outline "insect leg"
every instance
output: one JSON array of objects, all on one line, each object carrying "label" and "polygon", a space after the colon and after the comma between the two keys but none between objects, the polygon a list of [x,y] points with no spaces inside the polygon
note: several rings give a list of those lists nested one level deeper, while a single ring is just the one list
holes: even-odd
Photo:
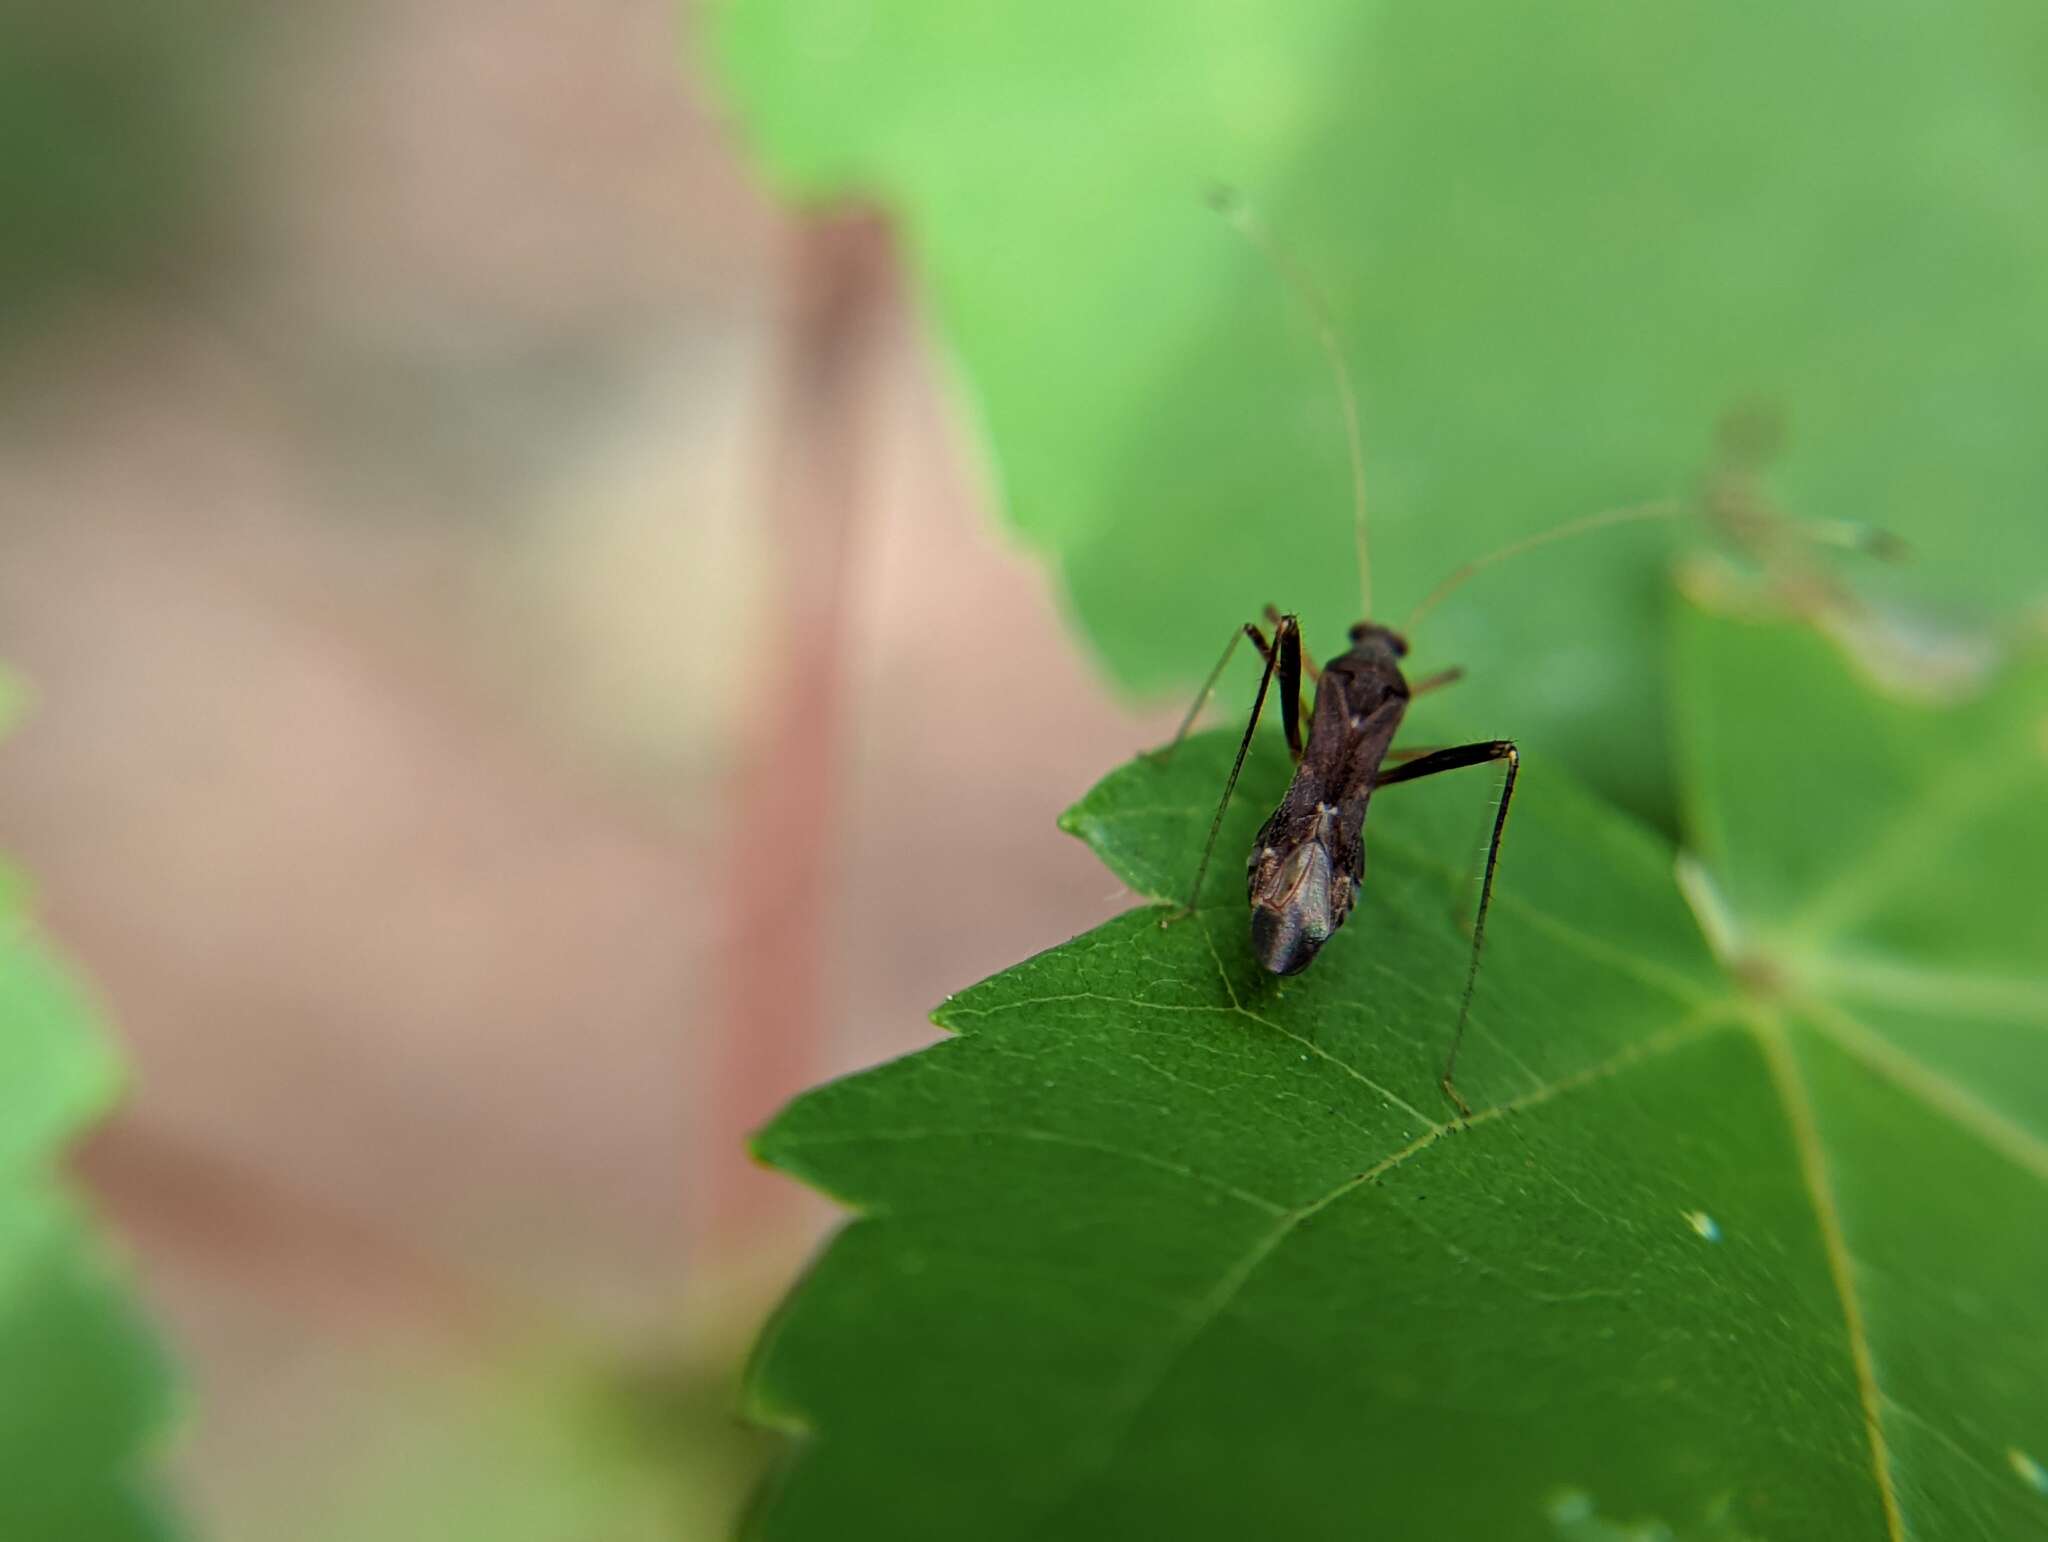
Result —
[{"label": "insect leg", "polygon": [[[1439,753],[1442,747],[1438,746],[1421,746],[1392,749],[1381,762],[1382,767],[1396,766],[1413,761],[1425,756]],[[1383,786],[1385,778],[1381,778],[1379,784]]]},{"label": "insect leg", "polygon": [[[1277,667],[1283,699],[1290,705],[1285,730],[1291,756],[1298,763],[1302,757],[1306,720],[1302,713],[1300,682],[1302,662],[1298,618],[1282,615],[1275,623],[1274,644],[1270,647],[1257,625],[1246,623],[1240,635],[1249,637],[1265,664],[1269,675]],[[1185,735],[1203,701],[1213,690],[1216,679],[1227,662],[1238,638],[1234,637],[1197,702],[1183,722],[1173,742],[1162,755],[1169,754]]]},{"label": "insect leg", "polygon": [[[1299,627],[1297,618],[1284,614],[1275,631],[1274,646],[1269,650],[1260,644],[1266,661],[1248,721],[1212,822],[1186,905],[1166,922],[1190,914],[1197,908],[1202,887],[1224,817],[1250,747],[1276,667],[1280,673],[1290,748],[1299,759],[1300,747],[1298,735],[1300,663]],[[1256,627],[1246,626],[1246,632],[1257,637]]]},{"label": "insect leg", "polygon": [[1292,760],[1298,765],[1302,758],[1304,741],[1301,685],[1303,657],[1298,617],[1282,614],[1274,624],[1274,646],[1281,690],[1285,735]]},{"label": "insect leg", "polygon": [[1519,755],[1511,741],[1487,741],[1435,751],[1394,769],[1377,779],[1377,788],[1493,761],[1506,761],[1506,775],[1492,830],[1477,911],[1472,948],[1457,1022],[1441,1082],[1442,1088],[1461,1114],[1470,1117],[1472,1111],[1455,1087],[1455,1063],[1469,1015],[1481,953],[1498,856],[1519,766]]},{"label": "insect leg", "polygon": [[1159,764],[1166,763],[1190,731],[1199,714],[1212,695],[1240,640],[1248,636],[1270,669],[1271,654],[1263,635],[1256,626],[1248,623],[1232,633],[1224,651],[1206,679],[1202,688],[1188,709],[1168,745],[1146,757]]},{"label": "insect leg", "polygon": [[[1301,653],[1302,670],[1312,682],[1319,681],[1321,671],[1304,648]],[[1277,629],[1283,620],[1282,614],[1275,605],[1269,604],[1263,608],[1265,619]]]},{"label": "insect leg", "polygon": [[[1321,672],[1304,648],[1299,647],[1298,623],[1295,630],[1301,668],[1312,683],[1319,683]],[[1269,604],[1263,609],[1267,619],[1275,628],[1276,640],[1284,618],[1275,605]],[[1306,737],[1312,713],[1312,707],[1304,703],[1296,715],[1302,723],[1302,736]],[[1297,764],[1301,757],[1300,747],[1290,738],[1290,744]]]},{"label": "insect leg", "polygon": [[1411,698],[1457,683],[1464,677],[1464,669],[1454,666],[1412,683],[1409,688]]}]

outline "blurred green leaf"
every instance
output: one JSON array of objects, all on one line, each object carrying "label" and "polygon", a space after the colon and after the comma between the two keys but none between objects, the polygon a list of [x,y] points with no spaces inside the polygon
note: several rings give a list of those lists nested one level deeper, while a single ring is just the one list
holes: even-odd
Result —
[{"label": "blurred green leaf", "polygon": [[98,1241],[52,1169],[60,1145],[103,1112],[117,1089],[118,1067],[81,992],[45,949],[24,915],[17,884],[0,871],[0,1538],[56,1542],[139,1542],[175,1534],[143,1471],[142,1450],[166,1421],[170,1377],[159,1350]]},{"label": "blurred green leaf", "polygon": [[0,5],[0,208],[7,210],[7,239],[0,243],[0,342],[18,324],[35,321],[53,300],[81,287],[136,279],[198,236],[212,201],[225,184],[221,152],[230,145],[232,67],[247,39],[247,19],[238,0],[142,0],[121,6]]},{"label": "blurred green leaf", "polygon": [[[334,1542],[416,1537],[441,1542],[679,1542],[726,1536],[752,1477],[761,1470],[764,1438],[732,1417],[729,1357],[715,1374],[692,1361],[647,1356],[625,1366],[594,1360],[586,1344],[563,1356],[558,1346],[500,1346],[481,1369],[420,1364],[396,1370],[381,1394],[361,1452],[323,1452],[316,1520],[294,1519],[294,1535]],[[293,1518],[306,1515],[303,1478],[283,1497]]]},{"label": "blurred green leaf", "polygon": [[47,1180],[0,1184],[0,1487],[0,1536],[51,1542],[152,1542],[177,1535],[143,1470],[141,1452],[166,1421],[169,1376],[158,1348],[77,1208]]},{"label": "blurred green leaf", "polygon": [[[933,0],[729,0],[716,11],[724,81],[768,167],[795,192],[872,195],[891,207],[987,448],[1006,515],[1063,573],[1075,614],[1117,681],[1148,692],[1195,681],[1234,625],[1271,600],[1305,615],[1311,646],[1332,650],[1358,609],[1337,403],[1303,319],[1253,252],[1202,206],[1219,180],[1252,197],[1329,297],[1362,393],[1382,618],[1394,622],[1452,567],[1498,544],[1580,514],[1690,489],[1724,410],[1761,401],[1790,424],[1780,490],[1805,515],[1871,520],[1921,540],[1914,589],[1966,607],[2031,599],[2048,560],[2048,473],[2035,414],[2048,380],[2048,10],[2016,0],[1856,8],[1571,0],[1537,7],[1151,0],[962,6]],[[1561,546],[1480,581],[1434,617],[1418,644],[1430,663],[1481,665],[1466,690],[1477,720],[1556,757],[1629,808],[1668,822],[1670,790],[1652,562],[1658,543],[1641,532]]]},{"label": "blurred green leaf", "polygon": [[[953,998],[936,1016],[959,1037],[803,1096],[758,1138],[761,1157],[858,1210],[764,1333],[749,1379],[754,1416],[798,1433],[789,1467],[755,1513],[763,1538],[1330,1538],[2048,1538],[2048,1057],[2048,916],[2040,905],[2048,670],[2025,669],[1972,707],[1908,711],[1868,695],[1833,651],[1795,628],[1686,616],[1680,647],[1694,815],[1712,874],[1689,879],[1720,947],[1711,950],[1673,878],[1673,852],[1532,757],[1517,795],[1460,1082],[1480,1113],[1457,1125],[1435,1085],[1461,979],[1488,801],[1484,776],[1432,778],[1376,799],[1365,900],[1306,975],[1275,980],[1250,959],[1234,866],[1288,774],[1270,730],[1247,773],[1205,909],[1162,930],[1160,907],[1138,909]],[[1065,819],[1142,895],[1181,894],[1235,737],[1218,733],[1113,773]]]}]

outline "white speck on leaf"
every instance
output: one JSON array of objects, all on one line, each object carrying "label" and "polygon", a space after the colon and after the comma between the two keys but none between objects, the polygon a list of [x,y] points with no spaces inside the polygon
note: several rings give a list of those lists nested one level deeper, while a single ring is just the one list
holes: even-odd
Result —
[{"label": "white speck on leaf", "polygon": [[1547,1517],[1563,1542],[1674,1542],[1674,1534],[1670,1527],[1655,1519],[1632,1522],[1617,1522],[1601,1514],[1590,1494],[1582,1489],[1564,1489],[1553,1494],[1546,1507]]},{"label": "white speck on leaf", "polygon": [[1582,1490],[1563,1490],[1552,1497],[1548,1506],[1548,1515],[1552,1522],[1560,1527],[1574,1525],[1591,1518],[1595,1512],[1590,1494]]},{"label": "white speck on leaf", "polygon": [[2048,1467],[2044,1467],[2039,1461],[2016,1447],[2011,1447],[2006,1453],[2009,1464],[2018,1476],[2038,1493],[2048,1496]]},{"label": "white speck on leaf", "polygon": [[1722,1235],[1720,1226],[1712,1216],[1703,1210],[1695,1210],[1684,1213],[1686,1221],[1699,1236],[1709,1242],[1718,1242]]}]

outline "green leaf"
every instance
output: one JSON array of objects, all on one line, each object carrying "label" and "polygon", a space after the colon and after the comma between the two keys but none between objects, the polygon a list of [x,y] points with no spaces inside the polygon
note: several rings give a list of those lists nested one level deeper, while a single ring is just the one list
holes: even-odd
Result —
[{"label": "green leaf", "polygon": [[1841,663],[1816,637],[1779,628],[1693,618],[1681,637],[1695,844],[1711,864],[1732,916],[1724,948],[1763,991],[1757,1017],[1823,1220],[1836,1281],[1863,1341],[1857,1364],[1863,1399],[1881,1434],[1899,1510],[1919,1536],[2048,1535],[2048,1069],[2048,915],[2038,896],[2048,864],[2048,667],[2022,667],[1996,695],[1941,712],[1840,689]]},{"label": "green leaf", "polygon": [[[760,1156],[857,1210],[765,1332],[748,1379],[753,1415],[802,1433],[754,1520],[764,1538],[1416,1537],[1758,1539],[2048,1537],[2048,1217],[2039,1131],[2042,925],[2031,864],[2048,768],[2040,752],[2041,676],[2017,677],[1975,707],[1914,715],[1867,696],[1831,651],[1796,632],[1691,616],[1682,635],[1697,809],[1727,915],[1712,952],[1673,878],[1673,852],[1533,756],[1516,795],[1460,1083],[1479,1113],[1454,1121],[1436,1084],[1462,981],[1490,784],[1475,772],[1388,789],[1373,805],[1365,898],[1305,975],[1275,980],[1250,959],[1235,865],[1288,773],[1271,731],[1249,765],[1202,911],[1163,928],[1164,905],[1138,909],[951,999],[936,1016],[956,1038],[803,1096],[758,1137]],[[1142,895],[1182,894],[1235,738],[1218,733],[1113,774],[1065,818]],[[1910,723],[1973,769],[1931,753],[1844,775],[1857,743],[1904,743]],[[1894,1017],[1847,1004],[1880,967],[1928,985]],[[1811,911],[1831,922],[1798,957],[1772,950]],[[1962,1013],[1944,1005],[1948,972],[1969,984]]]},{"label": "green leaf", "polygon": [[9,1179],[37,1169],[62,1140],[104,1111],[114,1093],[119,1075],[112,1051],[97,1032],[74,984],[44,949],[17,904],[6,898],[7,889],[19,887],[0,869],[0,1023],[0,1096],[6,1099],[6,1116],[0,1119],[0,1174]]},{"label": "green leaf", "polygon": [[0,1536],[55,1542],[154,1542],[176,1535],[138,1457],[166,1420],[169,1376],[155,1341],[77,1209],[48,1181],[0,1185],[0,1446]]},{"label": "green leaf", "polygon": [[0,249],[0,338],[48,325],[51,311],[80,294],[145,280],[168,262],[188,261],[223,188],[236,102],[248,100],[233,71],[243,58],[241,0],[200,0],[196,3],[124,7],[118,20],[77,7],[0,10],[0,201],[9,211],[10,239]]},{"label": "green leaf", "polygon": [[[1450,569],[1501,543],[1577,515],[1691,488],[1723,410],[1756,399],[1781,408],[1791,428],[1781,493],[1802,514],[1871,520],[1921,540],[1914,589],[1974,604],[2023,602],[2048,559],[2048,521],[2013,517],[2048,501],[2033,404],[2048,392],[2048,201],[2034,195],[2048,173],[2048,11],[2016,0],[1858,6],[1852,27],[1830,7],[1564,0],[1540,6],[1147,0],[961,6],[954,0],[730,0],[715,11],[724,81],[770,170],[804,195],[872,194],[899,214],[908,254],[988,450],[1002,509],[1063,575],[1075,614],[1116,680],[1146,692],[1193,683],[1233,627],[1269,600],[1304,614],[1311,646],[1331,651],[1358,609],[1337,402],[1299,309],[1201,197],[1218,180],[1249,194],[1326,292],[1362,398],[1382,619],[1395,621]],[[1670,802],[1651,531],[1572,542],[1482,580],[1432,619],[1422,640],[1433,663],[1516,659],[1466,687],[1474,719],[1541,749],[1635,810],[1664,817]]]},{"label": "green leaf", "polygon": [[592,1360],[587,1344],[564,1355],[559,1346],[528,1346],[480,1368],[404,1365],[377,1405],[359,1453],[325,1451],[315,1493],[290,1496],[293,1542],[357,1542],[387,1538],[459,1542],[557,1542],[585,1538],[614,1542],[688,1542],[727,1535],[751,1477],[761,1470],[771,1437],[736,1424],[731,1415],[730,1359],[722,1357],[716,1371],[690,1360],[666,1363],[640,1349],[627,1367]]},{"label": "green leaf", "polygon": [[140,1453],[166,1420],[169,1378],[159,1350],[98,1239],[52,1169],[61,1144],[105,1110],[117,1087],[117,1065],[81,992],[36,936],[24,913],[17,884],[0,870],[0,1537],[54,1542],[152,1542],[175,1534],[142,1468]]}]

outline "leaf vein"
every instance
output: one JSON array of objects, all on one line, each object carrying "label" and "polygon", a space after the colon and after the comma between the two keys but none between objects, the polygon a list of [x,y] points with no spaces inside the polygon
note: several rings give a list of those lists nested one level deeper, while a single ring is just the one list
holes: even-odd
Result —
[{"label": "leaf vein", "polygon": [[1933,781],[1922,795],[1893,818],[1888,829],[1862,846],[1862,859],[1849,865],[1815,895],[1784,928],[1784,933],[1810,942],[1837,935],[1861,918],[1871,904],[1896,892],[1901,881],[1931,856],[1950,850],[1956,829],[2038,770],[2038,758],[2028,753],[2009,753],[2007,745],[1999,744],[1950,758],[1955,773]]},{"label": "leaf vein", "polygon": [[1243,1006],[1229,977],[1227,968],[1203,917],[1198,919],[1204,941],[1215,961],[1219,976],[1230,999],[1231,1009],[1240,1015],[1302,1046],[1313,1054],[1338,1068],[1372,1090],[1388,1103],[1401,1109],[1432,1130],[1442,1129],[1439,1123],[1340,1057],[1330,1053],[1310,1039],[1251,1011]]},{"label": "leaf vein", "polygon": [[1161,1353],[1142,1363],[1119,1395],[1106,1401],[1115,1411],[1091,1453],[1075,1459],[1076,1475],[1066,1495],[1049,1508],[1048,1517],[1057,1516],[1076,1501],[1089,1482],[1109,1467],[1117,1452],[1183,1357],[1218,1322],[1257,1272],[1306,1221],[1353,1192],[1370,1185],[1433,1146],[1448,1133],[1467,1130],[1611,1078],[1625,1070],[1677,1050],[1715,1030],[1725,1028],[1732,1019],[1728,1003],[1717,1001],[1692,1013],[1667,1030],[1646,1037],[1614,1056],[1520,1097],[1484,1109],[1457,1125],[1436,1125],[1322,1195],[1279,1216],[1275,1225],[1226,1269],[1188,1315],[1181,1332],[1168,1341]]},{"label": "leaf vein", "polygon": [[[1698,1005],[1711,997],[1707,987],[1678,971],[1646,960],[1594,933],[1561,920],[1550,911],[1517,894],[1511,886],[1498,885],[1493,893],[1493,906],[1512,910],[1526,923],[1591,960],[1647,986],[1684,1005]],[[1381,843],[1394,849],[1405,862],[1461,883],[1473,876],[1398,837]]]},{"label": "leaf vein", "polygon": [[1892,1463],[1883,1421],[1884,1402],[1854,1277],[1854,1267],[1835,1201],[1809,1091],[1782,1026],[1772,1020],[1752,1016],[1749,1024],[1760,1046],[1794,1140],[1800,1168],[1842,1314],[1870,1452],[1870,1461],[1890,1542],[1904,1542],[1906,1531],[1892,1475]]},{"label": "leaf vein", "polygon": [[1802,1000],[1814,1028],[1857,1061],[1887,1079],[1917,1101],[2039,1179],[2048,1182],[2048,1144],[1905,1049],[1900,1048],[1839,1007],[1816,997]]}]

